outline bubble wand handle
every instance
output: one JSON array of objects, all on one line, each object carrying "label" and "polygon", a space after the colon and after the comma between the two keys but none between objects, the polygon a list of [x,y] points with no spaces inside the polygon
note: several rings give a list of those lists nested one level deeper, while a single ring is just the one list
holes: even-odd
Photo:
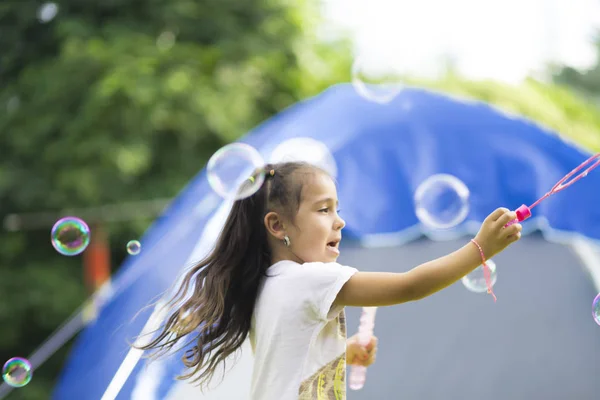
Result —
[{"label": "bubble wand handle", "polygon": [[[360,345],[365,347],[369,345],[374,331],[375,315],[378,307],[364,307],[361,315],[359,328],[358,331],[358,341]],[[354,365],[353,364],[349,378],[349,388],[352,390],[358,390],[362,389],[366,380],[366,375],[367,367]]]},{"label": "bubble wand handle", "polygon": [[[522,205],[516,210],[517,218],[504,225],[507,227],[519,222],[522,222],[531,216],[531,209],[553,194],[557,193],[572,185],[572,184],[585,177],[594,169],[600,165],[600,153],[597,153],[590,157],[566,175],[555,184],[550,191],[543,196],[531,205],[529,207],[524,204]],[[581,172],[580,172],[585,166],[589,166]]]},{"label": "bubble wand handle", "polygon": [[521,222],[525,220],[531,216],[531,207],[527,207],[527,206],[523,204],[516,210],[515,211],[517,215],[517,218],[511,221],[504,226],[508,227],[516,223]]}]

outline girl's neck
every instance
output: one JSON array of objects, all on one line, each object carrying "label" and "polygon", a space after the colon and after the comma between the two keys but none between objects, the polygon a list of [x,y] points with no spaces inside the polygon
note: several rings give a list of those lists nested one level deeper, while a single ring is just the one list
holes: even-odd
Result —
[{"label": "girl's neck", "polygon": [[292,254],[273,254],[271,258],[271,263],[269,264],[273,265],[279,262],[284,261],[290,261],[295,262],[303,265],[303,261],[294,255]]}]

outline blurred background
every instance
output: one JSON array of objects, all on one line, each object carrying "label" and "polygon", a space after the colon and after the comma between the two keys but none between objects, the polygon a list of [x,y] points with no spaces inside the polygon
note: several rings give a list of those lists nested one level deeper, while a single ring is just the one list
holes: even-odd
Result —
[{"label": "blurred background", "polygon": [[[271,116],[338,83],[374,80],[398,71],[404,81],[462,98],[482,100],[511,114],[525,116],[560,133],[592,153],[600,151],[600,2],[596,0],[508,0],[501,2],[423,0],[419,2],[336,0],[244,0],[107,0],[103,1],[65,0],[53,2],[5,0],[0,3],[0,216],[3,224],[0,233],[0,361],[31,354],[92,294],[114,275],[127,255],[126,243],[140,237],[167,205],[203,167],[216,150],[234,141]],[[54,223],[64,215],[76,215],[88,223],[93,234],[89,248],[78,257],[63,257],[50,245],[49,234]],[[12,390],[7,400],[48,400],[71,347],[70,340],[45,362],[25,390]],[[358,58],[370,67],[355,69]]]}]

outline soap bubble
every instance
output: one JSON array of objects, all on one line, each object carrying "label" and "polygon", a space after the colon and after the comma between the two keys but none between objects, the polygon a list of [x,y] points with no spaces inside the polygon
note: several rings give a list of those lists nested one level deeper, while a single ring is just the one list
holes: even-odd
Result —
[{"label": "soap bubble", "polygon": [[273,150],[269,159],[271,163],[301,161],[306,162],[319,167],[327,172],[333,177],[337,177],[337,167],[335,159],[326,145],[318,140],[306,137],[298,137],[283,141]]},{"label": "soap bubble", "polygon": [[352,84],[359,95],[367,100],[382,104],[390,103],[401,91],[404,87],[400,73],[396,66],[389,59],[381,57],[375,60],[364,57],[357,57],[352,66]]},{"label": "soap bubble", "polygon": [[207,175],[209,183],[214,191],[225,199],[239,200],[250,196],[259,190],[265,179],[265,174],[262,170],[255,174],[256,171],[264,167],[264,161],[259,152],[250,145],[242,143],[234,143],[223,147],[216,152],[210,159],[207,165]]},{"label": "soap bubble", "polygon": [[415,193],[414,200],[417,216],[420,221],[429,228],[438,229],[445,229],[453,227],[461,223],[467,217],[469,210],[469,197],[470,193],[466,185],[460,180],[452,175],[442,174],[438,174],[430,177],[420,184]]},{"label": "soap bubble", "polygon": [[40,22],[45,23],[49,22],[54,19],[57,14],[59,10],[58,5],[52,2],[46,2],[39,7],[37,13],[37,17]]},{"label": "soap bubble", "polygon": [[599,326],[600,324],[600,294],[598,294],[595,298],[593,302],[592,309],[593,307],[593,317],[595,321]]},{"label": "soap bubble", "polygon": [[[483,293],[488,291],[487,283],[485,277],[484,268],[482,264],[473,271],[462,278],[461,281],[466,288],[470,291],[477,293]],[[486,260],[486,263],[489,268],[489,272],[490,282],[492,287],[494,286],[497,280],[497,270],[495,262],[491,260]]]},{"label": "soap bubble", "polygon": [[165,31],[160,34],[156,41],[156,45],[160,50],[165,51],[170,49],[174,46],[176,41],[176,37],[174,33],[169,31]]},{"label": "soap bubble", "polygon": [[68,256],[74,256],[83,252],[89,244],[90,240],[90,230],[87,224],[81,219],[74,217],[66,217],[57,221],[54,225],[51,231],[51,242],[53,246],[60,254]]},{"label": "soap bubble", "polygon": [[126,248],[127,248],[127,252],[131,255],[136,255],[140,253],[141,249],[141,245],[139,241],[135,240],[132,240],[128,242]]},{"label": "soap bubble", "polygon": [[2,374],[3,379],[8,385],[16,388],[25,386],[31,381],[32,377],[32,367],[29,361],[23,358],[16,357],[10,359],[5,363],[3,367]]},{"label": "soap bubble", "polygon": [[190,326],[193,319],[193,313],[188,309],[183,310],[185,311],[180,311],[174,324],[170,329],[170,332],[179,335],[185,335],[190,333],[196,330],[196,327]]}]

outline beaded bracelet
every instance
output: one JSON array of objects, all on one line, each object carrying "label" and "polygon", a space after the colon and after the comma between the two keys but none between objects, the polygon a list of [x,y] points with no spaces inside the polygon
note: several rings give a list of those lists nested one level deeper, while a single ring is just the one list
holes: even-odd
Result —
[{"label": "beaded bracelet", "polygon": [[493,296],[494,301],[495,303],[497,299],[492,289],[491,279],[491,275],[489,267],[486,262],[485,254],[484,253],[481,247],[478,242],[474,239],[471,239],[471,242],[476,245],[480,253],[481,258],[482,260],[482,264],[484,272],[484,276],[486,281],[487,288],[487,292]]}]

